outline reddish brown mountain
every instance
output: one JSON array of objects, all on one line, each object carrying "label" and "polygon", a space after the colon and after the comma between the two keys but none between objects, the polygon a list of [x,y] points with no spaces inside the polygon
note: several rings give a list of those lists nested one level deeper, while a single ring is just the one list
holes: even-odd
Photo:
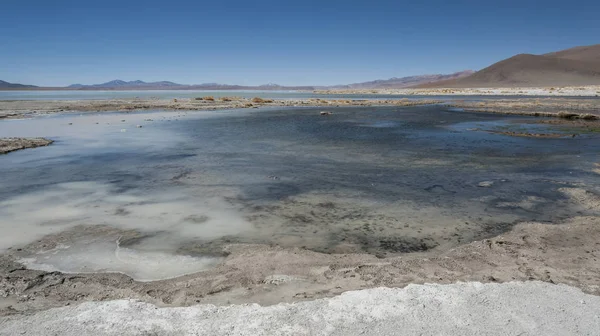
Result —
[{"label": "reddish brown mountain", "polygon": [[549,53],[543,56],[555,57],[567,59],[590,62],[600,62],[600,44],[595,45],[575,47],[561,51]]},{"label": "reddish brown mountain", "polygon": [[542,55],[520,54],[494,64],[471,75],[461,79],[442,81],[418,86],[418,87],[439,88],[496,87],[530,87],[596,85],[600,85],[600,44],[598,45],[577,47],[565,50]]}]

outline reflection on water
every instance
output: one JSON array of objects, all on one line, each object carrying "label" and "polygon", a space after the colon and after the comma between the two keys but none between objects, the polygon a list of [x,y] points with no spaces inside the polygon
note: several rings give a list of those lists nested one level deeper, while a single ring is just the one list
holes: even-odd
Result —
[{"label": "reflection on water", "polygon": [[61,245],[55,248],[43,251],[31,256],[18,260],[29,268],[51,272],[58,271],[66,273],[84,273],[113,272],[124,273],[138,281],[151,281],[162,280],[195,273],[215,266],[223,258],[180,255],[156,251],[142,251],[120,247],[118,239],[115,243],[106,242],[102,243],[78,242],[71,246]]},{"label": "reflection on water", "polygon": [[[242,111],[111,114],[60,117],[0,123],[0,133],[12,136],[46,136],[58,141],[50,147],[17,152],[0,157],[0,229],[7,234],[0,237],[0,249],[37,242],[19,254],[31,267],[56,269],[73,272],[102,270],[123,272],[145,281],[185,274],[210,267],[224,254],[223,247],[232,243],[257,243],[301,247],[329,253],[368,252],[383,256],[409,252],[443,251],[466,242],[502,232],[520,221],[555,221],[579,212],[557,188],[585,184],[590,190],[598,190],[597,175],[591,172],[600,144],[591,138],[539,139],[521,138],[471,131],[465,124],[514,123],[528,118],[445,111],[440,107],[394,108],[336,108],[331,116],[321,117],[318,109],[275,109],[260,111]],[[86,227],[110,227],[117,231],[85,231]],[[61,248],[42,239],[51,233]]]},{"label": "reflection on water", "polygon": [[7,234],[0,237],[0,250],[16,245],[22,245],[51,233],[56,233],[77,225],[108,225],[127,230],[134,230],[142,232],[167,232],[156,242],[151,246],[162,249],[174,249],[182,239],[212,239],[228,235],[243,233],[252,229],[251,225],[232,209],[217,198],[209,196],[191,202],[191,198],[179,192],[162,189],[149,193],[133,189],[125,191],[119,190],[111,185],[94,182],[73,182],[47,186],[40,191],[32,192],[10,198],[0,203],[0,217]]},{"label": "reflection on water", "polygon": [[[64,245],[52,247],[55,241],[43,244],[46,249],[25,257],[21,261],[28,267],[50,271],[77,272],[108,271],[125,273],[138,280],[157,280],[201,271],[216,264],[221,258],[211,256],[193,255],[177,255],[177,251],[183,243],[208,241],[226,236],[249,233],[254,228],[236,210],[216,198],[207,196],[192,203],[189,198],[179,192],[163,190],[146,193],[135,190],[121,191],[111,185],[94,182],[73,182],[47,186],[41,190],[10,198],[0,202],[0,226],[4,233],[0,238],[0,249],[4,250],[12,246],[21,246],[43,238],[48,235],[60,235],[63,231],[81,235],[66,240]],[[112,226],[122,231],[116,233],[96,232],[84,235],[81,226]]]}]

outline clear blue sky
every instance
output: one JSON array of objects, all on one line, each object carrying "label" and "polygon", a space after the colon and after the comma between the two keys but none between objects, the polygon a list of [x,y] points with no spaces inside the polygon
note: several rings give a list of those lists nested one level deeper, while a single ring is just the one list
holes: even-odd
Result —
[{"label": "clear blue sky", "polygon": [[114,79],[151,81],[168,80],[188,84],[211,82],[253,85],[271,82],[286,85],[329,85],[429,73],[448,73],[466,69],[480,69],[494,62],[518,53],[543,53],[574,46],[600,43],[600,1],[509,0],[501,1],[453,1],[441,0],[383,1],[333,0],[311,1],[258,0],[170,1],[5,0],[0,5],[0,80],[48,86],[61,86],[75,83],[92,84]]}]

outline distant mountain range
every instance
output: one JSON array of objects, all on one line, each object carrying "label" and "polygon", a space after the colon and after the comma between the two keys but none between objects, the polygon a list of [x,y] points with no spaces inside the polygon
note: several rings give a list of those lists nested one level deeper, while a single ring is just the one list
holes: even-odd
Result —
[{"label": "distant mountain range", "polygon": [[[473,71],[468,70],[447,75],[441,74],[413,76],[399,78],[395,77],[389,79],[350,84],[346,85],[324,86],[283,86],[273,83],[257,86],[248,86],[225,84],[209,83],[189,85],[185,84],[180,84],[169,81],[147,82],[139,80],[132,81],[114,80],[105,83],[88,85],[80,84],[73,84],[63,88],[55,88],[59,89],[84,90],[167,90],[171,89],[188,90],[304,90],[327,89],[383,89],[404,88],[416,85],[450,79],[462,78],[473,73]],[[0,88],[13,88],[34,89],[39,87],[30,85],[12,84],[0,81],[0,83],[6,83],[6,86],[0,86]]]},{"label": "distant mountain range", "polygon": [[474,73],[471,69],[451,74],[436,74],[412,76],[399,78],[395,77],[385,80],[379,80],[343,85],[328,87],[334,89],[394,89],[405,88],[417,85],[445,80],[462,78],[470,75]]},{"label": "distant mountain range", "polygon": [[29,88],[37,88],[37,86],[31,85],[27,85],[14,83],[10,83],[5,81],[0,80],[0,89],[4,88],[5,89],[17,89],[24,88],[22,89]]},{"label": "distant mountain range", "polygon": [[396,78],[396,77],[385,80],[379,80],[345,85],[327,86],[283,86],[276,84],[268,84],[257,86],[247,86],[212,83],[208,83],[193,85],[178,84],[170,81],[150,82],[145,82],[140,80],[132,81],[114,80],[106,83],[89,85],[75,84],[68,86],[68,88],[75,89],[185,89],[214,90],[304,90],[327,89],[379,89],[404,88],[415,85],[450,79],[462,78],[475,72],[468,70],[447,75],[440,74],[415,76]]},{"label": "distant mountain range", "polygon": [[69,85],[67,88],[71,89],[90,90],[166,90],[170,89],[189,90],[314,90],[314,87],[310,86],[282,86],[275,84],[267,84],[259,86],[247,86],[212,83],[194,84],[195,85],[180,84],[168,81],[150,82],[146,82],[139,80],[132,81],[114,80],[105,83],[88,85],[78,84]]},{"label": "distant mountain range", "polygon": [[582,46],[540,55],[520,54],[501,61],[464,78],[447,80],[438,82],[418,85],[423,88],[453,88],[496,87],[532,87],[600,85],[600,44],[588,46]]},{"label": "distant mountain range", "polygon": [[99,84],[88,85],[78,84],[73,84],[68,86],[68,88],[73,88],[77,89],[86,88],[128,88],[132,87],[139,88],[168,87],[174,87],[185,86],[183,85],[167,81],[153,82],[148,83],[140,80],[132,81],[114,80],[105,83]]},{"label": "distant mountain range", "polygon": [[0,81],[0,89],[29,89],[33,90],[54,89],[83,90],[168,90],[172,89],[187,90],[303,90],[310,91],[318,89],[325,90],[329,89],[342,90],[397,89],[413,87],[420,88],[462,88],[493,87],[538,87],[561,86],[600,85],[600,44],[594,45],[577,47],[541,55],[520,54],[494,64],[477,72],[467,70],[451,74],[440,74],[413,76],[333,86],[283,86],[275,84],[268,84],[257,86],[248,86],[212,83],[208,83],[193,85],[180,84],[168,81],[146,82],[139,80],[131,81],[115,80],[100,84],[85,85],[81,84],[74,84],[64,88],[45,88],[32,85],[17,84]]}]

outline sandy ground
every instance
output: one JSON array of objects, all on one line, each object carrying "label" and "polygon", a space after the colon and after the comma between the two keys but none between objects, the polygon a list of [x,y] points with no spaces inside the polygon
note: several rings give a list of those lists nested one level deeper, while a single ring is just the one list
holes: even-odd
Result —
[{"label": "sandy ground", "polygon": [[0,335],[226,335],[458,335],[597,335],[600,328],[600,297],[585,294],[575,288],[538,282],[512,282],[505,284],[462,283],[451,285],[411,285],[403,289],[381,288],[349,292],[335,298],[290,304],[281,304],[265,307],[254,305],[236,305],[224,307],[200,305],[184,308],[158,308],[154,305],[128,300],[84,303],[78,306],[53,309],[30,316],[0,318]]},{"label": "sandy ground", "polygon": [[0,138],[0,154],[5,154],[14,151],[29,148],[34,148],[43,146],[47,146],[53,143],[53,141],[48,139],[40,138]]},{"label": "sandy ground", "polygon": [[509,96],[515,95],[524,96],[583,96],[596,97],[600,95],[600,84],[593,86],[557,87],[540,87],[536,88],[532,87],[512,88],[438,88],[416,89],[387,89],[365,90],[330,90],[316,91],[317,93],[326,94],[384,94],[407,95],[440,96],[438,95],[485,95],[500,96],[504,95]]}]

